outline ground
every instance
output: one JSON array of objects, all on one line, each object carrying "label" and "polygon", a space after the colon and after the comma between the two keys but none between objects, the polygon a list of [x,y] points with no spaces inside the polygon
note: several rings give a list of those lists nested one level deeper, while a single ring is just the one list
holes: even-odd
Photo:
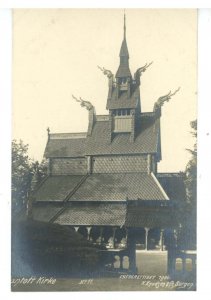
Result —
[{"label": "ground", "polygon": [[32,282],[24,283],[23,279],[21,284],[17,279],[13,279],[12,290],[15,291],[150,291],[154,290],[160,291],[183,290],[195,290],[195,287],[191,281],[187,282],[181,279],[173,281],[166,274],[167,264],[167,252],[151,251],[137,251],[136,255],[138,272],[137,273],[142,275],[131,276],[118,274],[118,277],[112,278],[90,278],[58,279],[54,279],[43,281],[47,278],[35,278]]},{"label": "ground", "polygon": [[167,251],[143,251],[137,250],[136,253],[136,263],[138,270],[138,274],[152,275],[166,275],[167,273]]}]

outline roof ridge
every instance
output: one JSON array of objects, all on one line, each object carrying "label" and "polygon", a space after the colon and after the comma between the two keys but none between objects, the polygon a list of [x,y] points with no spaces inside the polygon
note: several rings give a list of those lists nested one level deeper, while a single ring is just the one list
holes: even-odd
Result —
[{"label": "roof ridge", "polygon": [[32,191],[32,196],[35,196],[36,193],[39,189],[50,176],[48,173],[40,182],[35,188],[33,192]]},{"label": "roof ridge", "polygon": [[76,185],[66,197],[63,202],[64,204],[64,206],[48,221],[51,223],[52,223],[65,211],[68,207],[67,205],[68,201],[72,196],[78,189],[82,185],[89,175],[88,172],[86,175],[82,177],[80,181]]},{"label": "roof ridge", "polygon": [[150,174],[154,180],[157,185],[164,196],[166,200],[170,200],[168,196],[164,190],[160,183],[152,171]]},{"label": "roof ridge", "polygon": [[75,139],[79,138],[77,139],[86,138],[87,136],[87,132],[77,132],[73,133],[51,133],[49,134],[49,138],[50,140],[57,139]]},{"label": "roof ridge", "polygon": [[169,176],[174,175],[178,176],[183,177],[185,176],[185,172],[179,172],[181,171],[177,172],[159,172],[158,171],[157,176],[161,177],[164,176]]}]

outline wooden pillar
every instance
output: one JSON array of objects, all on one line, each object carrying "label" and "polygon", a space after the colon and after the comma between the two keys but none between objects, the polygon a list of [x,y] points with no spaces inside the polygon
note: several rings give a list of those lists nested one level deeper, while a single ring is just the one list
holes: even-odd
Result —
[{"label": "wooden pillar", "polygon": [[129,229],[125,228],[126,236],[125,234],[126,243],[126,247],[127,249],[128,241],[128,230]]},{"label": "wooden pillar", "polygon": [[149,228],[145,228],[145,250],[148,250],[148,236]]},{"label": "wooden pillar", "polygon": [[116,228],[114,226],[113,231],[113,238],[112,236],[113,244],[113,248],[115,248],[115,238]]},{"label": "wooden pillar", "polygon": [[129,249],[129,269],[132,273],[136,273],[136,247],[135,240],[134,240],[130,242]]},{"label": "wooden pillar", "polygon": [[123,269],[123,256],[122,255],[118,257],[120,257],[120,269]]},{"label": "wooden pillar", "polygon": [[172,276],[170,277],[174,276],[175,272],[176,256],[177,251],[176,246],[176,242],[175,238],[174,233],[172,230],[169,234],[170,235],[168,243],[168,267],[167,265],[168,271],[168,275]]},{"label": "wooden pillar", "polygon": [[90,235],[91,227],[86,227],[87,231],[87,240],[90,240]]},{"label": "wooden pillar", "polygon": [[136,273],[136,241],[133,235],[132,229],[128,230],[128,250],[129,266],[129,271],[133,273]]},{"label": "wooden pillar", "polygon": [[100,244],[102,244],[102,239],[103,227],[100,227]]},{"label": "wooden pillar", "polygon": [[160,243],[160,251],[161,251],[165,250],[163,248],[164,245],[163,244],[163,235],[164,231],[165,230],[161,229],[160,234],[160,240],[159,245]]}]

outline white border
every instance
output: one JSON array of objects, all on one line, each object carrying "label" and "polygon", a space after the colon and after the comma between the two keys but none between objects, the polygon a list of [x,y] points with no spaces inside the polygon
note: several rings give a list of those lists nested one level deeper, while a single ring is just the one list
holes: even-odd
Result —
[{"label": "white border", "polygon": [[199,13],[198,40],[198,47],[199,51],[198,58],[198,122],[198,183],[198,196],[197,202],[198,207],[197,211],[198,217],[198,234],[197,232],[198,240],[197,244],[198,246],[198,260],[199,264],[198,271],[198,290],[203,298],[207,297],[210,292],[210,270],[208,266],[208,252],[205,250],[209,248],[207,241],[208,236],[207,233],[208,228],[211,228],[210,223],[210,213],[211,209],[210,204],[211,195],[210,190],[210,177],[211,155],[211,87],[211,41],[210,37],[211,27],[211,9],[200,9]]},{"label": "white border", "polygon": [[[209,299],[210,291],[210,262],[207,258],[209,255],[209,251],[210,205],[211,199],[210,194],[210,190],[211,142],[210,138],[211,134],[211,111],[210,107],[211,97],[211,91],[210,87],[211,79],[211,45],[210,41],[211,23],[211,10],[204,9],[199,12],[199,117],[199,155],[198,178],[198,261],[200,261],[198,272],[198,292],[182,292],[178,293],[166,292],[152,293],[144,292],[131,294],[133,298],[137,299],[141,297],[147,299],[158,297],[163,299],[183,297],[186,299]],[[10,218],[8,218],[10,207],[9,203],[10,191],[10,146],[11,128],[10,123],[11,109],[10,105],[11,101],[11,29],[11,16],[8,10],[1,10],[0,14],[0,111],[1,115],[0,120],[0,139],[1,143],[0,152],[0,182],[1,186],[0,197],[1,219],[0,217],[1,243],[0,251],[1,281],[1,296],[4,292],[5,299],[12,297],[20,298],[31,297],[47,297],[49,293],[15,293],[11,294],[9,291],[8,280],[10,276],[10,266],[8,263],[10,252]],[[106,1],[106,4],[98,1],[64,1],[65,0],[55,1],[34,0],[28,1],[14,1],[4,0],[0,2],[0,7],[50,7],[135,7],[182,8],[209,7],[210,1],[171,1],[171,6],[169,1],[143,1],[138,5],[136,1],[119,1],[119,4],[113,4],[112,1]],[[112,293],[101,293],[95,292],[94,297],[103,299],[120,297],[127,300],[131,293],[124,292],[120,294]],[[93,300],[93,293],[75,293],[70,295],[68,292],[58,295],[69,299],[74,294],[74,299],[82,297],[91,297]],[[57,293],[51,293],[49,297],[54,298],[58,297]]]},{"label": "white border", "polygon": [[64,8],[68,7],[79,8],[121,8],[125,7],[130,8],[186,8],[198,8],[209,7],[211,1],[207,0],[170,0],[172,1],[166,0],[143,0],[139,1],[135,0],[123,0],[115,2],[111,0],[104,1],[94,0],[1,0],[0,7],[5,8],[59,8],[57,7]]},{"label": "white border", "polygon": [[11,146],[11,74],[12,64],[11,60],[12,56],[11,52],[12,46],[11,13],[11,9],[2,9],[0,12],[0,79],[0,142],[1,140],[0,149],[0,219],[0,235],[1,239],[0,254],[0,269],[2,273],[0,279],[0,284],[8,293],[9,289],[8,282],[10,282],[10,255],[11,251],[10,242],[11,231],[10,220],[10,209],[11,177],[10,158]]}]

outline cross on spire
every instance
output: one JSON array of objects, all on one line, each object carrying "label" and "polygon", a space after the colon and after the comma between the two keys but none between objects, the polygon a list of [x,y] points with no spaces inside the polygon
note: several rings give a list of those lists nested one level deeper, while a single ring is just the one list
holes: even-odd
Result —
[{"label": "cross on spire", "polygon": [[120,55],[119,53],[120,59],[120,64],[116,74],[116,77],[121,78],[131,77],[131,73],[129,67],[129,54],[126,39],[126,19],[125,10],[124,13],[124,18],[123,35],[123,39],[120,50]]},{"label": "cross on spire", "polygon": [[124,39],[126,39],[126,20],[125,9],[124,12]]}]

